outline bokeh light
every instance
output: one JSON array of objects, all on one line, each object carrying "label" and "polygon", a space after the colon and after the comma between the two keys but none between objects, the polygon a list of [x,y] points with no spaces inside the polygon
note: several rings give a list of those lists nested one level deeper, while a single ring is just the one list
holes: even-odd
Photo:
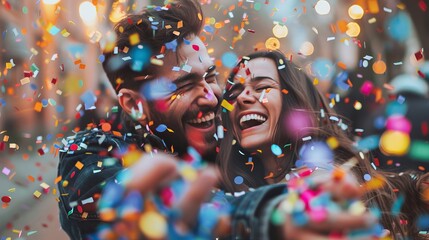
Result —
[{"label": "bokeh light", "polygon": [[83,1],[79,6],[79,13],[80,17],[84,23],[84,24],[88,26],[92,26],[96,25],[97,21],[97,12],[96,8],[92,3],[88,1]]},{"label": "bokeh light", "polygon": [[360,33],[361,29],[360,31],[360,27],[357,23],[353,22],[351,22],[347,24],[347,29],[346,34],[351,37],[357,37]]},{"label": "bokeh light", "polygon": [[307,41],[302,44],[300,49],[300,53],[306,56],[309,56],[313,54],[314,52],[314,47],[312,43]]},{"label": "bokeh light", "polygon": [[353,5],[348,9],[348,13],[351,18],[355,20],[360,19],[363,17],[364,13],[364,11],[362,7],[358,5]]},{"label": "bokeh light", "polygon": [[325,15],[329,14],[331,8],[330,3],[324,0],[320,0],[316,3],[315,7],[315,11],[320,15]]}]

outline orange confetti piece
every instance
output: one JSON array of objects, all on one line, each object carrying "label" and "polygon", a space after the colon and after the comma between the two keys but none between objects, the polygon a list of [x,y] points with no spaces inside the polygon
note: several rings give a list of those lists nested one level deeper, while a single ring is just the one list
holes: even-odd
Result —
[{"label": "orange confetti piece", "polygon": [[62,176],[57,176],[59,177],[56,177],[55,181],[54,179],[54,184],[56,184],[62,180]]},{"label": "orange confetti piece", "polygon": [[287,94],[290,92],[286,89],[282,89],[282,93]]},{"label": "orange confetti piece", "polygon": [[254,167],[254,163],[252,162],[246,162],[245,165],[251,165],[251,172],[253,172]]},{"label": "orange confetti piece", "polygon": [[273,177],[274,176],[273,172],[271,172],[266,176],[265,175],[264,179],[268,179]]},{"label": "orange confetti piece", "polygon": [[75,165],[75,167],[79,169],[80,170],[83,168],[84,164],[79,161],[77,161]]},{"label": "orange confetti piece", "polygon": [[27,176],[27,178],[30,182],[34,182],[35,180],[36,179],[32,176],[31,175]]},{"label": "orange confetti piece", "polygon": [[43,106],[41,102],[36,102],[35,107],[34,105],[34,110],[38,112],[41,112]]},{"label": "orange confetti piece", "polygon": [[178,29],[183,27],[183,21],[179,21],[177,24],[177,27]]},{"label": "orange confetti piece", "polygon": [[107,132],[109,132],[111,129],[111,124],[109,123],[103,123],[101,127],[102,127],[102,131]]}]

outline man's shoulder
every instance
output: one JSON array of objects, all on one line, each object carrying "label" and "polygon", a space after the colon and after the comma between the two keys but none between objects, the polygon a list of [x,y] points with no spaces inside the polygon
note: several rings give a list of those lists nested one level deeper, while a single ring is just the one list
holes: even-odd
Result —
[{"label": "man's shoulder", "polygon": [[62,145],[59,151],[60,151],[61,155],[77,154],[81,153],[97,151],[110,151],[118,149],[119,150],[123,150],[127,148],[127,146],[133,142],[132,138],[127,138],[119,132],[113,131],[105,132],[97,128],[93,128],[78,132],[71,136],[62,139]]}]

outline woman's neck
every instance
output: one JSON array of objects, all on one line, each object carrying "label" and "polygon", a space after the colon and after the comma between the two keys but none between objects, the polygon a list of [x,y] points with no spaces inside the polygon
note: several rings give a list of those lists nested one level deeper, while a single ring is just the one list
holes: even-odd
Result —
[{"label": "woman's neck", "polygon": [[270,184],[276,183],[281,181],[285,176],[285,174],[289,171],[285,171],[285,168],[289,167],[288,166],[288,161],[290,161],[290,154],[286,154],[286,153],[279,157],[275,155],[269,150],[264,150],[260,156],[261,157],[261,161],[264,167],[265,173],[265,180]]}]

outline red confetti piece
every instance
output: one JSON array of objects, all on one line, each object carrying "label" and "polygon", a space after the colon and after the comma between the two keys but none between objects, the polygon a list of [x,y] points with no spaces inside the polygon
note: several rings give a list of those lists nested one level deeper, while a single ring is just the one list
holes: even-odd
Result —
[{"label": "red confetti piece", "polygon": [[423,57],[423,50],[421,50],[419,51],[414,54],[417,61],[421,60]]},{"label": "red confetti piece", "polygon": [[193,44],[192,47],[195,51],[199,51],[199,46],[195,44]]},{"label": "red confetti piece", "polygon": [[11,197],[9,196],[3,196],[1,199],[3,203],[10,203],[11,199]]},{"label": "red confetti piece", "polygon": [[426,75],[422,72],[419,70],[418,69],[418,74],[421,78],[425,79],[426,77]]},{"label": "red confetti piece", "polygon": [[429,129],[428,124],[425,120],[425,122],[422,122],[421,125],[421,130],[423,135],[426,136],[428,135]]},{"label": "red confetti piece", "polygon": [[248,32],[253,33],[255,33],[255,30],[251,29],[248,29]]},{"label": "red confetti piece", "polygon": [[57,83],[57,79],[55,78],[53,78],[51,82],[52,84],[56,84]]},{"label": "red confetti piece", "polygon": [[427,11],[427,5],[424,0],[420,0],[418,6],[419,4],[420,9],[425,12]]},{"label": "red confetti piece", "polygon": [[44,155],[44,150],[42,149],[38,149],[38,152],[40,156]]},{"label": "red confetti piece", "polygon": [[203,114],[201,111],[200,111],[197,116],[197,118],[201,118]]},{"label": "red confetti piece", "polygon": [[70,146],[70,150],[75,151],[78,149],[78,145],[77,144],[73,144]]},{"label": "red confetti piece", "polygon": [[24,77],[32,77],[33,76],[33,72],[31,71],[24,71]]},{"label": "red confetti piece", "polygon": [[248,75],[248,77],[251,73],[249,68],[247,68],[246,71],[246,75]]}]

